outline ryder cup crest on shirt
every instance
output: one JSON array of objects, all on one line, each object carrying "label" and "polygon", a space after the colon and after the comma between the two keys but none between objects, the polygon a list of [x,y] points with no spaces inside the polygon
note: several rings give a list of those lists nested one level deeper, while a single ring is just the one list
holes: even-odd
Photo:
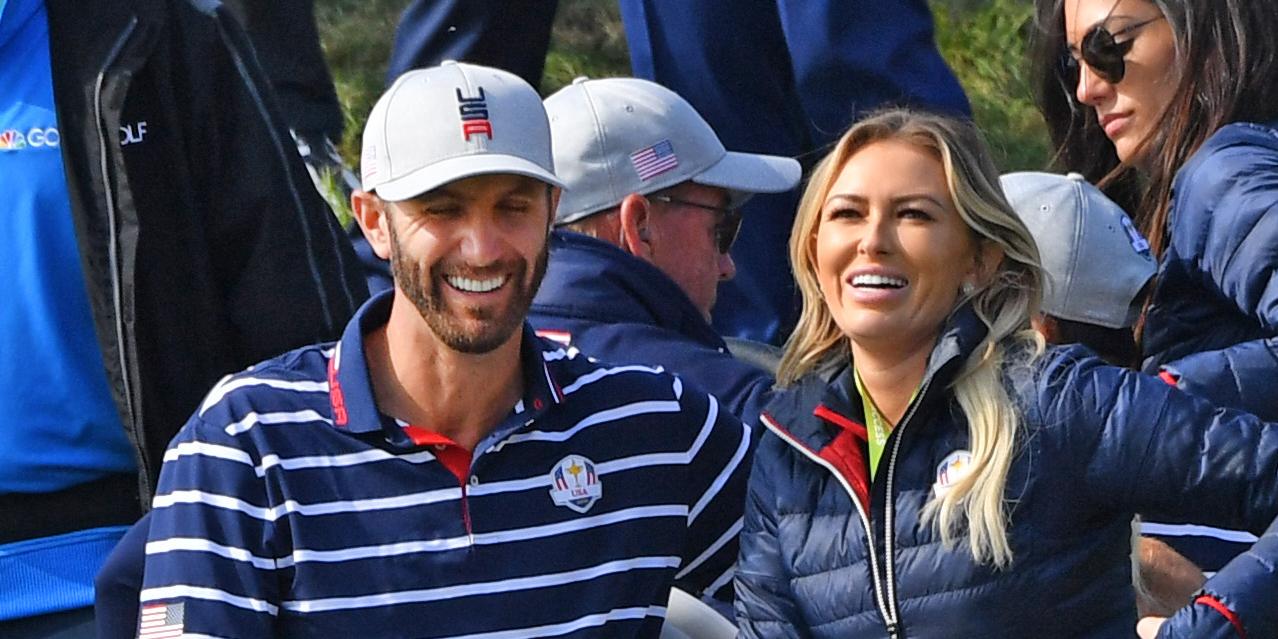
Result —
[{"label": "ryder cup crest on shirt", "polygon": [[553,136],[556,171],[566,185],[556,213],[556,224],[567,224],[619,204],[629,193],[649,194],[687,181],[728,190],[733,207],[741,205],[753,194],[789,191],[800,179],[800,166],[793,158],[728,151],[709,125],[685,99],[659,84],[635,78],[579,79],[544,100]]},{"label": "ryder cup crest on shirt", "polygon": [[966,450],[955,450],[945,457],[938,465],[936,471],[936,479],[932,490],[938,498],[943,496],[957,483],[969,475],[971,471],[971,453]]},{"label": "ryder cup crest on shirt", "polygon": [[580,455],[569,455],[558,462],[551,470],[550,477],[552,484],[550,495],[556,506],[564,506],[579,513],[586,513],[602,495],[602,485],[592,461]]},{"label": "ryder cup crest on shirt", "polygon": [[554,173],[549,125],[538,93],[526,82],[510,72],[476,65],[447,61],[435,67],[410,71],[400,76],[378,100],[371,112],[364,131],[361,164],[363,188],[390,202],[410,199],[451,182],[473,176],[498,173],[530,176],[556,186],[563,186]]}]

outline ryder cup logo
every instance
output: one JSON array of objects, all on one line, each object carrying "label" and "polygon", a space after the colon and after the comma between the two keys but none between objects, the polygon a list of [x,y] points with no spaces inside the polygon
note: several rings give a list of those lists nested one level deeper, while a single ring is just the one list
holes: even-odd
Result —
[{"label": "ryder cup logo", "polygon": [[937,497],[943,497],[952,487],[971,473],[971,453],[966,450],[955,450],[945,457],[937,467],[936,478],[933,489]]},{"label": "ryder cup logo", "polygon": [[550,474],[552,485],[550,495],[557,506],[565,506],[579,513],[586,513],[602,495],[602,485],[599,479],[593,462],[579,455],[569,455],[556,464]]},{"label": "ryder cup logo", "polygon": [[469,142],[472,135],[484,134],[490,141],[493,137],[492,125],[489,119],[489,113],[483,88],[478,86],[478,95],[473,97],[465,97],[460,88],[455,89],[459,107],[459,112],[462,122],[462,129],[463,139]]}]

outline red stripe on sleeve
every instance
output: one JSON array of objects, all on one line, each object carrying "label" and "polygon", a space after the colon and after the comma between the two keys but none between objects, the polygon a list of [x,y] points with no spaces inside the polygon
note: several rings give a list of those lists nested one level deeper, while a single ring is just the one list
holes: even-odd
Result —
[{"label": "red stripe on sleeve", "polygon": [[1230,609],[1212,595],[1204,594],[1197,597],[1194,602],[1196,604],[1203,604],[1215,610],[1227,619],[1231,624],[1241,639],[1246,639],[1246,633],[1240,619],[1235,612]]}]

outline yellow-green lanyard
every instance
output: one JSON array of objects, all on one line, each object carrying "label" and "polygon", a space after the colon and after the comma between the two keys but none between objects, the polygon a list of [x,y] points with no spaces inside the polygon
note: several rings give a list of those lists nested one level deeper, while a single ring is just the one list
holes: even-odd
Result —
[{"label": "yellow-green lanyard", "polygon": [[[887,440],[893,427],[882,415],[866,390],[858,373],[854,368],[854,377],[855,385],[862,401],[867,430],[867,442],[869,453],[869,472],[871,481],[873,481]],[[911,397],[911,403],[918,392],[917,387]]]}]

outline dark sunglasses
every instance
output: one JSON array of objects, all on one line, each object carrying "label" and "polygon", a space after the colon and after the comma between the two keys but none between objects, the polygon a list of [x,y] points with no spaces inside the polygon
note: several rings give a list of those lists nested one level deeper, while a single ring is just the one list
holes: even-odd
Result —
[{"label": "dark sunglasses", "polygon": [[[1120,39],[1133,33],[1137,30],[1164,17],[1160,15],[1125,27],[1111,33],[1104,25],[1096,25],[1082,37],[1079,54],[1081,60],[1101,78],[1112,85],[1121,82],[1125,75],[1125,57],[1132,49],[1135,38]],[[1067,49],[1063,54],[1061,62],[1063,78],[1076,88],[1079,78],[1079,61]]]},{"label": "dark sunglasses", "polygon": [[722,254],[728,253],[736,239],[739,232],[742,219],[739,209],[727,207],[719,207],[680,199],[665,195],[649,195],[649,199],[669,204],[679,205],[711,211],[719,214],[714,230],[715,243],[718,251]]}]

